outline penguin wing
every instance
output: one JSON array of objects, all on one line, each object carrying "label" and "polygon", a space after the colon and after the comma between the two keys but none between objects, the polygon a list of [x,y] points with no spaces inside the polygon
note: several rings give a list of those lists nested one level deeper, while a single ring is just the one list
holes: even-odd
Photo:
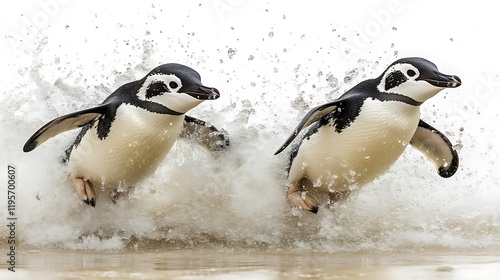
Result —
[{"label": "penguin wing", "polygon": [[92,108],[68,114],[57,118],[49,122],[43,126],[31,136],[25,144],[23,148],[23,152],[30,152],[49,139],[63,132],[81,127],[85,125],[99,117],[107,112],[109,107],[110,103],[107,103],[102,105]]},{"label": "penguin wing", "polygon": [[192,140],[208,149],[212,151],[218,151],[222,150],[226,148],[230,145],[228,135],[226,131],[217,129],[213,126],[202,120],[186,115],[184,119],[184,126],[181,132],[180,137],[185,139]]},{"label": "penguin wing", "polygon": [[327,114],[338,107],[338,103],[342,100],[336,100],[336,101],[318,106],[312,109],[308,112],[297,126],[292,134],[285,142],[275,153],[276,155],[283,151],[297,136],[303,129]]},{"label": "penguin wing", "polygon": [[434,163],[440,176],[446,178],[453,176],[457,170],[459,165],[459,158],[456,150],[454,150],[451,143],[445,135],[420,119],[418,127],[410,143],[413,147],[421,152]]}]

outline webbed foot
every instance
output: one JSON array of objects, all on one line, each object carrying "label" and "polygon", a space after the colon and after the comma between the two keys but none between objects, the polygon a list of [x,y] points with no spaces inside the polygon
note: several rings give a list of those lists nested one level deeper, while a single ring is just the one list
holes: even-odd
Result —
[{"label": "webbed foot", "polygon": [[313,213],[318,213],[318,204],[316,200],[309,194],[304,189],[300,184],[298,186],[297,184],[289,187],[287,194],[287,199],[290,204],[300,209],[307,210]]},{"label": "webbed foot", "polygon": [[95,207],[96,203],[96,193],[90,181],[86,180],[82,178],[75,178],[72,180],[73,186],[78,196],[82,201],[89,205],[93,207]]}]

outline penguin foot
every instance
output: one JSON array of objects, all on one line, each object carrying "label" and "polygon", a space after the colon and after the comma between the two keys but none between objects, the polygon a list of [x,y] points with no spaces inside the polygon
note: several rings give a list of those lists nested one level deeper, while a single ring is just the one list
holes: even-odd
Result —
[{"label": "penguin foot", "polygon": [[318,204],[316,200],[310,195],[307,192],[300,189],[296,191],[296,188],[290,188],[288,191],[287,198],[288,202],[292,205],[299,208],[300,209],[307,210],[311,212],[316,214],[318,211]]},{"label": "penguin foot", "polygon": [[92,185],[88,180],[84,180],[83,178],[75,178],[72,180],[73,186],[78,196],[84,202],[89,205],[93,207],[95,207],[96,203],[96,194],[94,189]]}]

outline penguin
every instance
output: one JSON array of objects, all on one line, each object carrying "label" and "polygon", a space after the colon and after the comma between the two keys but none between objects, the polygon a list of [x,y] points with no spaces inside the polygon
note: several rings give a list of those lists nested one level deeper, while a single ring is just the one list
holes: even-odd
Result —
[{"label": "penguin", "polygon": [[372,181],[387,170],[401,155],[408,145],[423,153],[435,166],[439,175],[445,178],[453,176],[458,169],[459,157],[448,138],[442,133],[420,118],[420,105],[445,88],[456,88],[462,83],[459,77],[440,73],[435,64],[423,58],[411,57],[399,59],[389,65],[379,77],[362,81],[332,102],[315,107],[308,112],[296,127],[292,134],[277,151],[275,155],[280,153],[293,142],[288,168],[288,179],[287,200],[293,206],[316,213],[318,209],[318,202],[310,193],[315,187],[328,191],[330,205],[346,198],[353,189]]},{"label": "penguin", "polygon": [[98,106],[58,117],[44,125],[29,138],[23,148],[23,152],[30,152],[52,137],[69,130],[82,128],[74,141],[66,151],[64,161],[69,168],[71,182],[79,198],[94,208],[97,204],[96,189],[109,190],[111,195],[118,190],[128,189],[153,173],[168,153],[178,137],[190,138],[209,149],[214,151],[223,149],[229,145],[229,139],[225,132],[221,131],[199,119],[185,115],[188,111],[206,100],[215,100],[221,95],[216,88],[204,86],[198,72],[182,64],[170,63],[156,67],[141,79],[123,85],[117,89]]}]

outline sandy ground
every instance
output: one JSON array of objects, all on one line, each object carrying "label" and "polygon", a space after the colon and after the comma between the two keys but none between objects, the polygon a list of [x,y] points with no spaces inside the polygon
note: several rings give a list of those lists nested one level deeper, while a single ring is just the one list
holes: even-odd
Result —
[{"label": "sandy ground", "polygon": [[53,279],[468,279],[500,279],[500,255],[458,255],[442,252],[411,254],[396,253],[392,254],[338,253],[331,254],[317,253],[309,253],[303,254],[284,252],[234,250],[222,251],[192,249],[176,251],[112,252],[53,250],[20,250],[15,274],[9,271],[2,261],[0,279]]}]

